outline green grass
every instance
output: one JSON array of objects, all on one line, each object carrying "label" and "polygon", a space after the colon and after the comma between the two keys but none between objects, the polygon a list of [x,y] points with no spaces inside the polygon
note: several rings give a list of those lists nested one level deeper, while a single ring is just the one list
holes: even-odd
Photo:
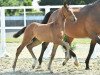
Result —
[{"label": "green grass", "polygon": [[80,44],[89,44],[91,40],[92,39],[86,38],[82,39],[84,38],[81,39],[81,38],[78,39],[74,39],[73,43]]},{"label": "green grass", "polygon": [[[83,39],[78,38],[80,39],[73,39],[75,40],[71,43],[75,45],[76,44],[89,44],[91,40],[88,38],[83,38],[85,39],[81,38]],[[12,37],[7,37],[6,40],[7,43],[14,43],[12,42],[16,43],[20,43],[22,40],[23,35],[18,38],[12,38],[14,37],[10,38]]]},{"label": "green grass", "polygon": [[84,38],[77,38],[79,39],[74,39],[71,45],[71,47],[74,51],[74,48],[76,48],[76,44],[90,44],[91,39],[87,38],[82,39]]},{"label": "green grass", "polygon": [[22,41],[22,37],[24,36],[21,36],[17,38],[9,37],[7,37],[6,40],[7,43],[20,43]]}]

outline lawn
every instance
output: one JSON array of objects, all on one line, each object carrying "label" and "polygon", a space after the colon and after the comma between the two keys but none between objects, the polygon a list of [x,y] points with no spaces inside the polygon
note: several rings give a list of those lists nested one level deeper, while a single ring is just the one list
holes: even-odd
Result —
[{"label": "lawn", "polygon": [[[71,43],[76,44],[89,44],[91,40],[88,38],[79,38],[77,39],[73,39],[75,40]],[[23,36],[22,36],[18,38],[15,38],[7,37],[6,40],[7,43],[14,43],[12,42],[16,43],[20,43],[22,40],[22,38]]]}]

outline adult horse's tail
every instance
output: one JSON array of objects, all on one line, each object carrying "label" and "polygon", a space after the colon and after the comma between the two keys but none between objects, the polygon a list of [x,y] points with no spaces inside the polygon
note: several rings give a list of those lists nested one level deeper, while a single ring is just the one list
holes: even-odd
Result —
[{"label": "adult horse's tail", "polygon": [[[48,21],[50,16],[53,12],[52,13],[51,11],[47,13],[44,18],[42,22],[42,24],[46,24]],[[22,34],[23,34],[26,28],[25,26],[24,28],[23,28],[12,36],[15,38],[17,38]]]}]

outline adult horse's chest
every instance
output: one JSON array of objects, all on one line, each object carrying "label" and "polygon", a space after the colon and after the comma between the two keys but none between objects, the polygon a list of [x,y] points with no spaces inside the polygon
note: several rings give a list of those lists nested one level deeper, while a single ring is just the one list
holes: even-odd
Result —
[{"label": "adult horse's chest", "polygon": [[81,21],[77,23],[76,24],[72,22],[66,23],[65,27],[65,31],[66,35],[70,36],[68,37],[77,38],[83,38],[88,36],[88,34],[84,26],[85,25],[81,23]]}]

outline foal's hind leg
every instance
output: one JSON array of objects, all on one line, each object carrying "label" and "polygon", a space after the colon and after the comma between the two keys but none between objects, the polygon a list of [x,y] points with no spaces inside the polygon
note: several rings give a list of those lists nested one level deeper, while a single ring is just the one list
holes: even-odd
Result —
[{"label": "foal's hind leg", "polygon": [[52,72],[51,67],[52,62],[56,53],[56,52],[58,45],[56,44],[54,44],[52,51],[50,60],[48,66],[48,71],[49,69],[51,73]]},{"label": "foal's hind leg", "polygon": [[31,43],[27,45],[27,48],[32,56],[34,60],[34,62],[32,66],[33,70],[34,69],[37,62],[37,59],[34,54],[32,50],[33,47],[38,45],[42,43],[38,40],[33,41],[35,42],[32,41]]},{"label": "foal's hind leg", "polygon": [[15,72],[15,70],[16,64],[18,57],[19,56],[21,52],[24,47],[25,46],[20,45],[17,49],[16,56],[12,67]]},{"label": "foal's hind leg", "polygon": [[[22,43],[17,49],[16,55],[13,66],[13,70],[15,70],[16,64],[18,57],[25,46],[29,43],[30,43],[31,39],[32,41],[33,35],[31,35],[31,31],[30,33],[26,34],[28,33],[24,33],[24,35]],[[28,37],[27,38],[27,36],[28,36]]]}]

